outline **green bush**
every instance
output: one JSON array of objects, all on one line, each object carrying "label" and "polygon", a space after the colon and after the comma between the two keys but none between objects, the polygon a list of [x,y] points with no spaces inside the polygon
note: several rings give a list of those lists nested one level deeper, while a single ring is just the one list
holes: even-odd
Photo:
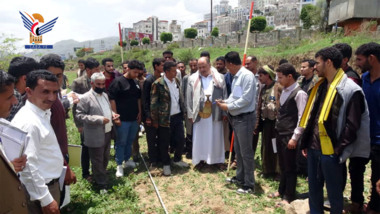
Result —
[{"label": "green bush", "polygon": [[266,28],[267,24],[266,19],[264,16],[260,16],[252,18],[250,29],[250,32],[257,31],[262,31]]},{"label": "green bush", "polygon": [[197,29],[193,28],[188,28],[184,30],[184,32],[185,38],[194,39],[197,35]]},{"label": "green bush", "polygon": [[167,50],[172,50],[180,48],[180,46],[175,42],[167,46]]},{"label": "green bush", "polygon": [[193,50],[191,49],[186,49],[184,50],[180,52],[179,51],[178,57],[179,61],[185,62],[186,64],[188,63],[190,59],[195,58],[195,54]]},{"label": "green bush", "polygon": [[160,34],[160,39],[164,44],[168,42],[168,41],[172,41],[173,37],[172,33],[171,33],[164,32]]},{"label": "green bush", "polygon": [[262,31],[265,32],[269,32],[275,29],[274,28],[273,26],[268,26]]},{"label": "green bush", "polygon": [[[126,41],[122,41],[122,47],[126,47],[127,44]],[[117,43],[120,48],[120,41]]]},{"label": "green bush", "polygon": [[136,40],[132,40],[130,43],[131,46],[138,46],[139,42]]},{"label": "green bush", "polygon": [[142,44],[150,44],[150,39],[146,37],[142,39]]},{"label": "green bush", "polygon": [[320,23],[321,19],[321,8],[314,6],[315,5],[308,4],[303,7],[301,11],[300,18],[303,23],[303,28],[305,29],[309,29],[314,25],[316,25]]},{"label": "green bush", "polygon": [[211,36],[216,37],[220,36],[219,35],[219,29],[216,27],[214,27],[211,33]]}]

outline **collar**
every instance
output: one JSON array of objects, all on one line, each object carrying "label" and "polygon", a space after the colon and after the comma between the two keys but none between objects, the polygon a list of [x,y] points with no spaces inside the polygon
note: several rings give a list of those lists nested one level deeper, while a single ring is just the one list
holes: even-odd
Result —
[{"label": "collar", "polygon": [[234,75],[230,74],[235,78],[238,78],[240,74],[241,74],[244,67],[242,66],[236,74]]},{"label": "collar", "polygon": [[44,110],[43,110],[29,101],[28,99],[25,104],[26,107],[30,109],[39,116],[39,117],[44,118],[50,119],[51,114],[51,110],[50,109]]},{"label": "collar", "polygon": [[175,79],[174,78],[171,82],[166,76],[166,74],[164,74],[164,79],[167,83],[174,84],[175,83]]},{"label": "collar", "polygon": [[288,87],[283,89],[285,90],[283,91],[287,92],[292,91],[298,86],[298,83],[296,82],[294,83]]}]

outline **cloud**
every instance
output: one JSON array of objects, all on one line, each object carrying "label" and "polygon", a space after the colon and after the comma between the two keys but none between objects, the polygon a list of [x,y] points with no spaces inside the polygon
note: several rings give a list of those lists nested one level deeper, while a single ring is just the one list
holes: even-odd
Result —
[{"label": "cloud", "polygon": [[[48,21],[58,16],[59,17],[52,31],[47,33],[43,37],[44,44],[53,44],[61,40],[72,39],[79,41],[89,40],[113,36],[118,36],[118,23],[120,22],[123,27],[132,27],[135,22],[146,19],[151,16],[156,16],[160,19],[169,21],[173,20],[177,20],[179,24],[183,24],[182,29],[190,27],[194,23],[203,20],[203,15],[210,10],[210,1],[206,0],[161,0],[157,1],[145,0],[134,1],[112,0],[88,0],[82,1],[68,0],[64,1],[52,0],[21,0],[3,4],[0,8],[0,30],[9,35],[13,33],[14,37],[23,39],[22,44],[28,44],[28,32],[23,26],[19,11],[31,13],[39,13]],[[237,7],[237,0],[229,0],[230,4]],[[213,5],[219,3],[219,0],[214,0]]]}]

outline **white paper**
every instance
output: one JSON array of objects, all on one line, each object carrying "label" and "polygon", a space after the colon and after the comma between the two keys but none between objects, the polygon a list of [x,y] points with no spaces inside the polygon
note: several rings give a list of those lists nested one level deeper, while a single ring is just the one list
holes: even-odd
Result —
[{"label": "white paper", "polygon": [[0,143],[1,143],[6,156],[10,161],[14,160],[15,158],[19,158],[24,152],[28,144],[29,138],[28,136],[27,138],[27,132],[25,132],[13,126],[7,121],[3,119],[0,119]]},{"label": "white paper", "polygon": [[64,207],[68,204],[70,203],[70,187],[69,185],[65,185],[65,196],[63,200],[63,202],[60,208],[62,209]]},{"label": "white paper", "polygon": [[241,97],[242,95],[242,90],[241,86],[234,86],[233,92],[233,96],[236,97]]},{"label": "white paper", "polygon": [[60,190],[62,191],[63,189],[65,177],[66,176],[67,166],[63,166],[62,172],[59,179]]},{"label": "white paper", "polygon": [[272,141],[273,152],[276,153],[277,153],[276,139],[277,138],[273,138]]}]

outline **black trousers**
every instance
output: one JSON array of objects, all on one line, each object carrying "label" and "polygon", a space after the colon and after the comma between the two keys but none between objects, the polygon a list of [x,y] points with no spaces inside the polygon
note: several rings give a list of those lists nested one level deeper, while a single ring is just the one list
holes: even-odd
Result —
[{"label": "black trousers", "polygon": [[180,113],[170,117],[170,127],[161,127],[161,125],[158,129],[158,133],[159,149],[161,159],[163,163],[163,165],[170,165],[170,158],[168,148],[169,150],[169,145],[175,145],[174,162],[177,162],[182,160],[182,154],[184,147],[184,134],[183,117],[181,113]]},{"label": "black trousers", "polygon": [[380,178],[380,145],[371,145],[371,152],[370,156],[371,162],[371,171],[372,169],[371,182],[372,185],[371,190],[371,199],[369,203],[368,202],[368,207],[372,210],[378,212],[380,212],[380,195],[377,193],[376,188],[376,183]]},{"label": "black trousers", "polygon": [[[354,157],[349,159],[349,167],[348,165],[351,181],[351,200],[352,202],[360,204],[362,206],[364,202],[364,198],[363,194],[364,190],[364,173],[366,169],[366,165],[369,161],[369,159],[367,158],[358,157]],[[343,169],[343,182],[344,180],[343,188],[343,192],[344,190],[346,185],[347,179],[347,171],[346,164],[344,164]]]},{"label": "black trousers", "polygon": [[83,133],[80,133],[81,144],[82,148],[81,153],[81,160],[82,172],[82,176],[83,178],[87,178],[90,174],[89,170],[90,166],[90,158],[89,154],[88,147],[84,145],[84,137]]},{"label": "black trousers", "polygon": [[155,127],[144,124],[146,135],[147,142],[148,148],[148,154],[150,163],[155,163],[159,162],[160,157],[159,159],[160,152],[159,154],[158,139],[158,129],[155,128]]},{"label": "black trousers", "polygon": [[276,140],[277,149],[278,153],[280,169],[281,176],[278,191],[283,199],[290,202],[294,200],[295,196],[297,180],[297,172],[296,168],[297,154],[297,149],[288,149],[287,147],[288,143],[292,136],[293,135],[277,135]]}]

